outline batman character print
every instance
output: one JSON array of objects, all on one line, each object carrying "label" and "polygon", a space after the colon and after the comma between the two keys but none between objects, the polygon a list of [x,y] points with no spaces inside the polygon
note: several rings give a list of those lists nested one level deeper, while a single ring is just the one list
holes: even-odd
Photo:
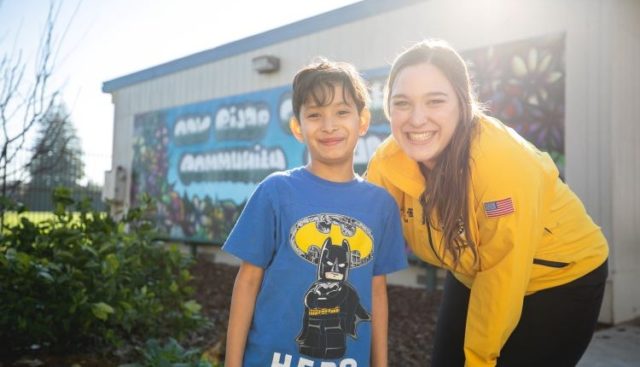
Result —
[{"label": "batman character print", "polygon": [[296,339],[300,353],[313,358],[334,359],[344,357],[346,350],[347,336],[357,339],[356,329],[359,322],[371,320],[370,312],[366,310],[360,302],[360,297],[352,285],[347,281],[350,270],[361,266],[372,260],[374,247],[371,232],[363,223],[350,217],[336,214],[319,214],[302,218],[291,228],[289,241],[297,255],[317,267],[317,277],[304,295],[304,313],[301,330]]}]

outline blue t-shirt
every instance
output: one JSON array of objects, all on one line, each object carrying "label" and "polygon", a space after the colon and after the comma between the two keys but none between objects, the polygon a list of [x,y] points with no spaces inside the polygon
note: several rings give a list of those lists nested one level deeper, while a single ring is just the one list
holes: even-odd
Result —
[{"label": "blue t-shirt", "polygon": [[244,366],[257,367],[271,366],[362,367],[370,366],[372,277],[404,269],[407,265],[398,207],[388,192],[357,177],[347,183],[335,183],[317,177],[303,167],[270,175],[256,188],[222,249],[244,260],[265,269],[263,280],[257,299],[244,356]]}]

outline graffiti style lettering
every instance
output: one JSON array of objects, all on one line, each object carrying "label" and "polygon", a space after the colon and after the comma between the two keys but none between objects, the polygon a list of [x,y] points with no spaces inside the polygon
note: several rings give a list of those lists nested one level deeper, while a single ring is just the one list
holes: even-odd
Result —
[{"label": "graffiti style lettering", "polygon": [[370,85],[371,91],[370,95],[371,99],[371,109],[383,109],[384,91],[384,84],[385,84],[384,80],[373,80]]},{"label": "graffiti style lettering", "polygon": [[179,177],[186,186],[192,182],[213,181],[225,181],[253,183],[258,182],[272,172],[286,169],[287,165],[285,154],[281,148],[264,148],[256,146],[252,149],[234,149],[195,154],[185,154],[181,157],[179,167]]},{"label": "graffiti style lettering", "polygon": [[370,82],[370,92],[371,104],[370,108],[372,117],[371,120],[371,124],[374,125],[385,123],[387,122],[386,116],[384,114],[384,91],[385,79],[375,79]]},{"label": "graffiti style lettering", "polygon": [[282,130],[291,135],[291,132],[289,126],[289,121],[293,115],[292,100],[292,96],[291,92],[286,92],[281,96],[279,106],[279,115],[280,123]]},{"label": "graffiti style lettering", "polygon": [[200,143],[206,141],[208,137],[209,130],[211,126],[211,117],[207,115],[202,116],[185,116],[178,119],[174,127],[174,137],[176,144],[181,145]]},{"label": "graffiti style lettering", "polygon": [[[378,146],[384,139],[387,135],[369,132],[365,137],[359,138],[354,154],[354,168],[356,172],[363,173],[366,169],[369,160]],[[310,159],[308,149],[305,148],[302,159],[304,164],[308,163]]]},{"label": "graffiti style lettering", "polygon": [[285,354],[283,359],[281,353],[275,352],[272,359],[271,367],[357,367],[357,361],[351,358],[347,358],[342,360],[338,363],[325,361],[319,362],[321,364],[316,365],[314,361],[303,357],[300,357],[297,364],[292,364],[293,356]]},{"label": "graffiti style lettering", "polygon": [[243,104],[241,105],[233,105],[221,107],[216,114],[215,119],[215,129],[217,140],[254,140],[264,136],[270,119],[269,107],[264,104]]}]

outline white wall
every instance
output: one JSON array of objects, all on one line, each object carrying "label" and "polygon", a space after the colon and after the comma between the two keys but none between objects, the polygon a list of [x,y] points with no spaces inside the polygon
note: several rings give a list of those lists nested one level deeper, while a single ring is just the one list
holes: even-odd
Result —
[{"label": "white wall", "polygon": [[608,45],[610,63],[608,64],[610,79],[605,81],[609,86],[611,107],[608,121],[599,121],[610,129],[611,141],[611,161],[612,207],[611,239],[613,250],[612,260],[614,267],[611,275],[613,283],[613,320],[618,321],[640,316],[640,122],[639,118],[640,104],[640,1],[632,0],[619,0],[607,4],[611,37],[604,40]]},{"label": "white wall", "polygon": [[[611,245],[610,271],[611,275],[601,318],[605,322],[620,322],[640,315],[640,223],[640,130],[637,113],[640,102],[640,1],[632,0],[431,0],[263,48],[257,50],[120,89],[112,93],[115,106],[113,166],[122,165],[129,168],[132,157],[133,118],[136,114],[289,84],[296,70],[317,55],[353,62],[361,71],[389,65],[397,53],[414,42],[426,37],[446,38],[458,50],[463,50],[554,34],[566,34],[566,80],[565,145],[567,182],[581,198],[594,220],[601,225]],[[251,69],[251,58],[264,54],[276,55],[281,58],[281,71],[273,75],[259,75]]]}]

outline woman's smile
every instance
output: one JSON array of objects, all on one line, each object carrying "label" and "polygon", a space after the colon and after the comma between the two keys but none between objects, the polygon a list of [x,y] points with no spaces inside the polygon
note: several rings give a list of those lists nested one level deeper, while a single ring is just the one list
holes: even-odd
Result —
[{"label": "woman's smile", "polygon": [[435,131],[430,131],[428,132],[410,132],[406,133],[408,140],[414,143],[424,143],[429,141],[436,133]]}]

